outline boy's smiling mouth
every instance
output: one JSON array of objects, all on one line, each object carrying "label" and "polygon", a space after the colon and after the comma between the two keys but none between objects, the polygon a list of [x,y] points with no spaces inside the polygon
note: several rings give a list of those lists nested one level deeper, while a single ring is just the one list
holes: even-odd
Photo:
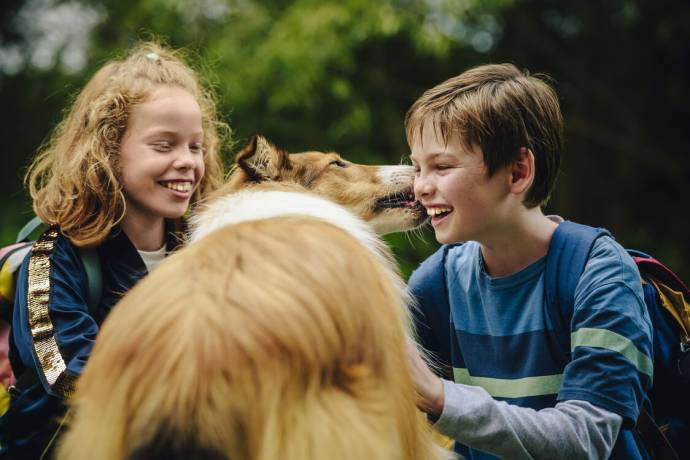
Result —
[{"label": "boy's smiling mouth", "polygon": [[431,223],[433,227],[436,227],[446,220],[446,219],[453,210],[453,208],[449,206],[429,206],[425,208],[428,215],[431,219]]},{"label": "boy's smiling mouth", "polygon": [[426,211],[429,216],[433,218],[441,218],[452,212],[453,208],[451,207],[437,206],[433,206],[435,207],[428,207],[427,206]]}]

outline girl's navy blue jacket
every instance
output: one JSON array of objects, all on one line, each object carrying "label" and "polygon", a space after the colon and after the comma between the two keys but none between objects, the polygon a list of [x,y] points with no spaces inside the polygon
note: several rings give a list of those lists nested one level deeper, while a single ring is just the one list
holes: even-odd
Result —
[{"label": "girl's navy blue jacket", "polygon": [[[81,373],[93,346],[101,323],[119,299],[148,272],[136,249],[124,232],[117,227],[97,249],[101,268],[102,292],[95,315],[89,314],[87,276],[79,251],[54,225],[38,239],[24,261],[18,276],[13,314],[11,343],[12,365],[18,384],[8,412],[0,419],[0,459],[18,459],[49,458],[66,412],[65,401],[73,391],[76,379]],[[168,232],[168,250],[173,250],[180,240],[175,233]]]}]

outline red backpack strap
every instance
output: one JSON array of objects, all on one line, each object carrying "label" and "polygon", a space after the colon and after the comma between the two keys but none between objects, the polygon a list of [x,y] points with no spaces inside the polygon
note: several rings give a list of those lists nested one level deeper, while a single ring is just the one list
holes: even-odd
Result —
[{"label": "red backpack strap", "polygon": [[652,282],[659,293],[661,297],[666,297],[666,299],[662,299],[662,308],[666,309],[675,318],[676,322],[680,322],[679,327],[684,333],[684,341],[690,350],[690,290],[680,278],[671,270],[653,257],[636,250],[628,250],[636,264],[644,281]]},{"label": "red backpack strap", "polygon": [[682,292],[685,296],[690,295],[690,290],[684,282],[671,270],[659,261],[649,255],[637,250],[628,250],[629,255],[630,254],[637,265],[640,272],[643,276],[647,275],[662,282],[675,290]]}]

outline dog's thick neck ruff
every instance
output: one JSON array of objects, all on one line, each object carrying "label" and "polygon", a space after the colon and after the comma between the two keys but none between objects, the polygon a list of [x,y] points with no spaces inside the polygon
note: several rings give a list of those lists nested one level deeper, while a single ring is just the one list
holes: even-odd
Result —
[{"label": "dog's thick neck ruff", "polygon": [[191,230],[190,241],[193,242],[224,226],[247,221],[266,219],[277,217],[301,215],[317,218],[328,222],[350,233],[388,265],[391,261],[388,249],[381,241],[368,224],[342,206],[331,201],[306,191],[292,191],[283,186],[262,184],[213,200],[191,218],[190,223]]}]

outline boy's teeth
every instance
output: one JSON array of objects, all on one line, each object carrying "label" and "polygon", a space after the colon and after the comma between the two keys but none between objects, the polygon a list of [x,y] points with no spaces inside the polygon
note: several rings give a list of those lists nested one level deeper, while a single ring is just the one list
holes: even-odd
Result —
[{"label": "boy's teeth", "polygon": [[161,184],[165,187],[175,191],[182,192],[186,192],[191,191],[192,187],[192,184],[188,182],[164,182]]},{"label": "boy's teeth", "polygon": [[433,217],[434,216],[449,212],[453,209],[449,208],[443,207],[436,207],[434,208],[427,208],[427,214]]}]

